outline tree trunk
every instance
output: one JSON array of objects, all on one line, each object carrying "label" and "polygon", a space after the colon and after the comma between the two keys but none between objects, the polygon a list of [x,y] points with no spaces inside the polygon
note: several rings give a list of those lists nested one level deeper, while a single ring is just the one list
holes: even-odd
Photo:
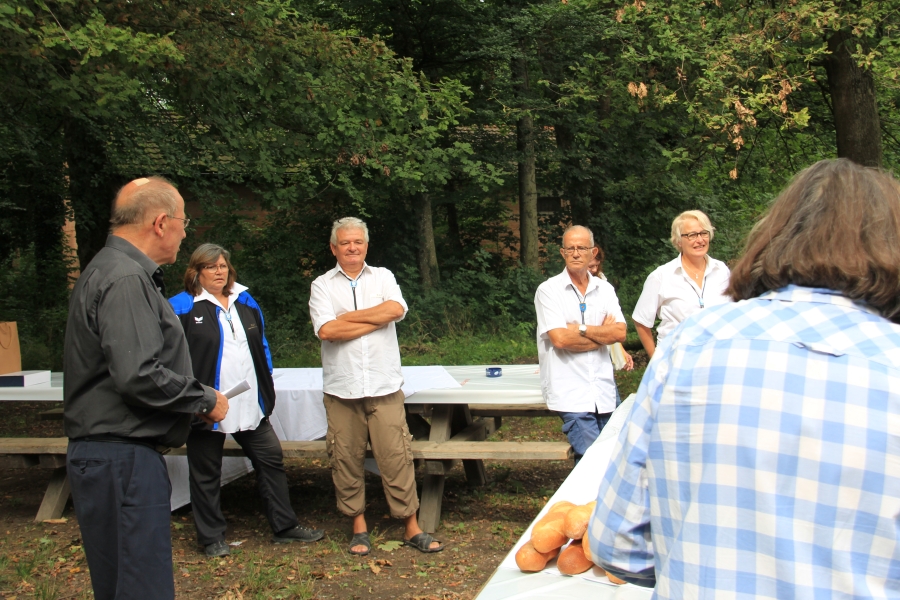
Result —
[{"label": "tree trunk", "polygon": [[103,248],[108,234],[112,203],[118,186],[108,175],[108,166],[102,143],[93,136],[87,126],[76,119],[70,119],[66,124],[64,130],[69,189],[69,197],[74,214],[78,257],[82,271],[98,251]]},{"label": "tree trunk", "polygon": [[[524,112],[516,123],[517,149],[519,154],[518,173],[519,206],[520,218],[520,260],[523,266],[536,270],[540,269],[539,259],[536,168],[533,116]],[[524,59],[515,58],[510,62],[516,88],[520,96],[526,95],[529,88],[527,66]]]},{"label": "tree trunk", "polygon": [[874,80],[870,71],[860,68],[852,57],[848,46],[854,47],[857,41],[849,32],[840,31],[833,34],[828,40],[828,47],[831,53],[825,61],[832,101],[837,143],[838,156],[847,158],[865,166],[880,167],[882,163],[882,138],[875,94]]},{"label": "tree trunk", "polygon": [[439,283],[439,268],[437,259],[432,217],[432,203],[429,193],[419,193],[414,203],[418,236],[418,263],[423,289],[430,290]]}]

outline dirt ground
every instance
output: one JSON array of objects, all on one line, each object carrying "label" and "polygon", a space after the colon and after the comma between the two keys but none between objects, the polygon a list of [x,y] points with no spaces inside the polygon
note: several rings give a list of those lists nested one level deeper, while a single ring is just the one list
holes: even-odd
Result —
[{"label": "dirt ground", "polygon": [[[302,524],[326,529],[325,539],[312,544],[275,545],[261,509],[252,473],[223,487],[222,504],[229,526],[227,541],[233,544],[231,557],[208,560],[197,545],[190,505],[173,512],[171,521],[177,598],[265,599],[269,598],[411,600],[463,600],[473,598],[570,471],[570,461],[485,461],[488,484],[482,487],[468,487],[462,467],[455,468],[446,480],[441,524],[435,536],[447,546],[441,553],[425,554],[401,545],[402,523],[389,517],[379,477],[367,474],[367,516],[374,550],[364,559],[347,553],[351,522],[337,513],[330,473],[321,460],[287,460],[291,500]],[[60,522],[37,524],[33,522],[51,473],[44,469],[0,469],[0,598],[55,600],[93,597],[77,522],[70,501]],[[48,403],[0,402],[0,437],[63,437],[61,420],[42,420],[38,413],[61,405]],[[506,418],[491,440],[565,440],[556,417]],[[622,398],[635,390],[647,361],[645,353],[636,352],[634,373],[616,372]]]}]

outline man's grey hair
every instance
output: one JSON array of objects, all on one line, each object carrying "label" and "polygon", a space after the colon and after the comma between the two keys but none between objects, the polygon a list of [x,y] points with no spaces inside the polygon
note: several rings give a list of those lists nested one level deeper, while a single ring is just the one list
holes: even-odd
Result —
[{"label": "man's grey hair", "polygon": [[[154,176],[146,178],[146,183],[141,185],[129,195],[127,202],[121,203],[115,201],[110,219],[111,230],[115,230],[123,226],[140,224],[144,222],[148,214],[163,212],[170,217],[174,217],[177,211],[177,191],[172,183],[162,177]],[[117,198],[123,192],[120,188]]]},{"label": "man's grey hair", "polygon": [[579,225],[574,225],[569,227],[564,231],[563,237],[563,241],[566,235],[575,230],[581,230],[587,232],[590,237],[590,241],[589,248],[593,248],[595,245],[594,236],[591,230],[585,226]]},{"label": "man's grey hair", "polygon": [[360,219],[355,217],[345,217],[338,220],[334,221],[330,239],[331,244],[336,246],[338,242],[337,237],[337,231],[343,229],[361,229],[363,233],[365,242],[369,243],[369,233],[366,223]]}]

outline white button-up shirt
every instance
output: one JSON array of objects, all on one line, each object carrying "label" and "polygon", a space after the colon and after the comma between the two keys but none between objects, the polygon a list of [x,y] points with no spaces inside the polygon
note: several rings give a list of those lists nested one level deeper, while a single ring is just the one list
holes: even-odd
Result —
[{"label": "white button-up shirt", "polygon": [[547,280],[538,287],[535,297],[535,304],[537,316],[537,343],[543,396],[550,410],[566,412],[596,412],[603,414],[612,412],[615,408],[616,391],[612,365],[607,346],[602,346],[596,350],[577,352],[555,349],[547,332],[553,329],[565,329],[568,323],[582,324],[581,302],[585,303],[584,321],[585,325],[600,326],[608,314],[613,315],[617,322],[625,322],[614,288],[608,282],[596,277],[589,277],[587,291],[584,297],[572,282],[566,269],[562,273]]},{"label": "white button-up shirt", "polygon": [[686,318],[700,311],[702,308],[732,302],[731,298],[725,294],[730,278],[730,270],[723,262],[708,256],[702,290],[682,268],[681,255],[659,267],[648,276],[632,316],[634,321],[652,329],[658,313],[660,321],[657,331],[658,342],[678,326]]},{"label": "white button-up shirt", "polygon": [[[216,430],[225,433],[234,433],[239,431],[256,430],[264,415],[259,403],[259,393],[257,377],[248,342],[238,311],[233,307],[239,294],[249,288],[234,282],[228,300],[227,310],[212,294],[204,290],[194,298],[194,302],[206,300],[219,307],[219,323],[222,334],[222,351],[219,380],[220,390],[227,391],[245,379],[251,388],[229,400],[229,409],[224,419],[216,425]],[[228,315],[232,321],[229,326]]]},{"label": "white button-up shirt", "polygon": [[[402,387],[403,381],[395,323],[391,323],[355,340],[339,341],[322,341],[321,352],[324,392],[347,399],[386,395],[397,391]],[[309,306],[312,323],[317,337],[321,327],[345,313],[374,307],[392,299],[403,307],[405,317],[408,307],[392,273],[387,269],[365,265],[357,278],[355,290],[356,308],[354,308],[354,288],[339,265],[312,282]]]}]

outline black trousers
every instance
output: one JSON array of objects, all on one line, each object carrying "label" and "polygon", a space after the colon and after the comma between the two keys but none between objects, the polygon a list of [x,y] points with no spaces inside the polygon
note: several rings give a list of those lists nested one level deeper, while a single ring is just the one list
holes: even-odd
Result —
[{"label": "black trousers", "polygon": [[[225,539],[226,522],[221,510],[221,476],[223,448],[226,434],[215,431],[194,429],[189,435],[187,445],[191,502],[199,543],[204,546]],[[290,504],[288,487],[280,442],[266,417],[256,429],[232,433],[233,437],[243,449],[255,469],[258,489],[270,527],[276,533],[297,525],[298,520]]]},{"label": "black trousers", "polygon": [[100,600],[170,600],[175,597],[170,526],[170,502],[171,486],[163,457],[153,449],[139,444],[87,441],[70,441],[67,454],[67,471],[76,514],[84,543],[95,599]]}]

